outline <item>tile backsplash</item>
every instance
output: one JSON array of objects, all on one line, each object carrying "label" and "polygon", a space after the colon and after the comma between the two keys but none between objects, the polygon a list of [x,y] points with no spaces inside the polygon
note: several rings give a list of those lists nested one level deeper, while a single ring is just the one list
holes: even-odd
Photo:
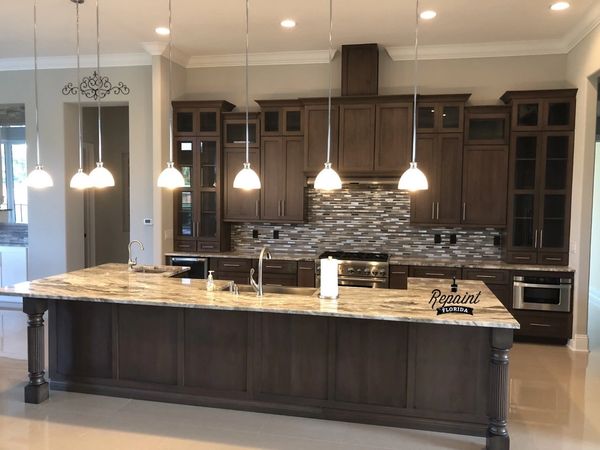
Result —
[{"label": "tile backsplash", "polygon": [[[316,253],[326,250],[385,252],[399,256],[415,257],[474,258],[497,260],[501,259],[501,246],[494,246],[494,237],[501,235],[501,230],[492,228],[482,229],[414,226],[410,224],[410,196],[405,192],[394,189],[343,189],[337,192],[323,193],[310,188],[308,192],[308,222],[304,224],[235,224],[232,228],[232,250],[257,251],[264,245],[269,245],[276,258],[276,252]],[[450,244],[451,234],[456,234],[457,244]],[[273,230],[279,230],[279,239],[273,239]],[[435,234],[441,235],[441,243],[435,244]],[[252,230],[257,230],[260,237],[253,239]]]}]

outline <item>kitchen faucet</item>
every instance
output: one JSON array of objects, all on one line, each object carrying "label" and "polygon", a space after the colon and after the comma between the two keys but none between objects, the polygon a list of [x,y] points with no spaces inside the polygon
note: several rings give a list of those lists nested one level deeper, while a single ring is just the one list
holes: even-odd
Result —
[{"label": "kitchen faucet", "polygon": [[137,243],[140,247],[143,252],[144,250],[144,246],[142,242],[138,240],[132,240],[128,245],[128,266],[129,270],[133,270],[133,269],[137,264],[137,257],[133,258],[131,256],[133,244]]},{"label": "kitchen faucet", "polygon": [[254,282],[253,276],[255,271],[253,267],[250,271],[250,282],[257,294],[257,296],[262,297],[263,295],[263,260],[264,258],[268,259],[272,259],[268,246],[264,246],[261,251],[259,256],[258,277],[258,283]]}]

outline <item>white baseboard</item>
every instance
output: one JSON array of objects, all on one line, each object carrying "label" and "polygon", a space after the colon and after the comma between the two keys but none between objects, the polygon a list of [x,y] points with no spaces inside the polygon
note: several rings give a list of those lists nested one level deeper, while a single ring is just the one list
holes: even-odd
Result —
[{"label": "white baseboard", "polygon": [[589,338],[587,334],[576,334],[568,341],[567,346],[571,351],[584,352],[589,352]]}]

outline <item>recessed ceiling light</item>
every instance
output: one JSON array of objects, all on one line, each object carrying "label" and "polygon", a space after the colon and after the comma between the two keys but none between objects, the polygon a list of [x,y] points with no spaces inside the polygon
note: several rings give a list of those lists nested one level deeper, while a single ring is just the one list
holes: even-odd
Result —
[{"label": "recessed ceiling light", "polygon": [[570,3],[565,1],[558,1],[560,2],[556,2],[551,5],[550,9],[554,11],[560,11],[568,9],[570,7]]},{"label": "recessed ceiling light", "polygon": [[296,25],[296,24],[295,20],[291,19],[285,19],[281,21],[280,25],[284,28],[290,29],[295,27]]},{"label": "recessed ceiling light", "polygon": [[437,13],[435,11],[431,10],[427,10],[420,13],[420,18],[426,20],[430,20],[436,17],[437,15]]},{"label": "recessed ceiling light", "polygon": [[165,27],[157,27],[156,29],[155,27],[155,32],[160,35],[165,36],[170,34],[169,28]]}]

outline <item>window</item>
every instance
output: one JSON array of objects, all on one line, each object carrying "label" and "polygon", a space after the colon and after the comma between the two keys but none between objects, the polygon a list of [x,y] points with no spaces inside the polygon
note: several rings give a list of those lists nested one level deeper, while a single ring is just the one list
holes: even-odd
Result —
[{"label": "window", "polygon": [[8,210],[8,223],[28,223],[27,210],[27,186],[26,182],[27,174],[27,147],[25,141],[11,140],[0,141],[0,152],[2,163],[2,202],[0,209]]}]

